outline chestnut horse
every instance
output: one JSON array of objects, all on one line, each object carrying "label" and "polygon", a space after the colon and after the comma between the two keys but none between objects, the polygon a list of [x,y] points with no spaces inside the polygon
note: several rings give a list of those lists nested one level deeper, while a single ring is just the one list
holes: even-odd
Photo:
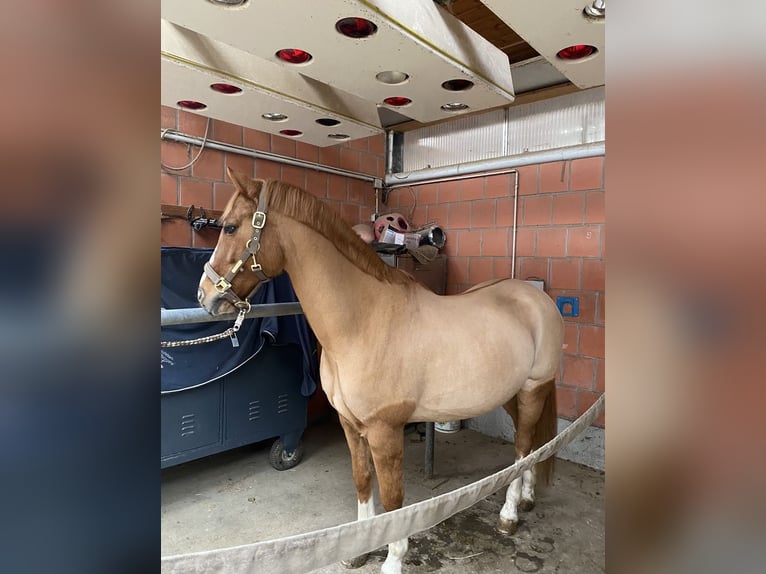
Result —
[{"label": "chestnut horse", "polygon": [[[350,449],[354,482],[358,493],[358,519],[374,516],[370,461],[374,464],[382,506],[387,512],[401,507],[404,494],[402,468],[404,426],[409,422],[455,420],[478,416],[502,405],[513,418],[516,430],[515,449],[517,460],[556,434],[555,374],[558,368],[563,339],[563,322],[555,304],[546,294],[522,281],[508,279],[487,282],[456,296],[438,296],[413,280],[410,276],[385,264],[331,208],[298,187],[274,180],[257,180],[229,171],[237,189],[223,213],[221,235],[202,276],[198,293],[199,303],[212,315],[250,308],[245,299],[261,282],[287,271],[308,321],[322,347],[320,378],[326,395],[338,414]],[[514,533],[518,521],[517,508],[527,510],[533,506],[536,474],[547,480],[553,467],[551,458],[510,483],[497,526],[502,533]],[[407,538],[391,543],[382,573],[398,574],[408,546]],[[443,334],[437,345],[422,336],[423,332]]]}]

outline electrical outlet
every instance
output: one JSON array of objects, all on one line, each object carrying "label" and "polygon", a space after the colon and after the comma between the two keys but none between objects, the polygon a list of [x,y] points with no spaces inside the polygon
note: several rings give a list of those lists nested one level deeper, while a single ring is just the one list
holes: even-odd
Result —
[{"label": "electrical outlet", "polygon": [[579,317],[579,297],[558,296],[556,299],[556,304],[560,312],[563,317]]}]

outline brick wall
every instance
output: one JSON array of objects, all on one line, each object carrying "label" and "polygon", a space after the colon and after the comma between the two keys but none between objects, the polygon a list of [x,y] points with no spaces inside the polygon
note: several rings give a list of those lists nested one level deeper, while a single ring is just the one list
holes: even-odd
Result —
[{"label": "brick wall", "polygon": [[[198,160],[192,167],[182,171],[161,170],[161,203],[222,210],[235,189],[225,174],[227,166],[255,177],[280,179],[302,187],[334,208],[352,225],[369,221],[374,208],[374,191],[371,183],[311,170],[209,149],[205,149]],[[320,148],[294,139],[277,136],[212,119],[207,138],[245,147],[382,177],[385,169],[385,136],[381,135],[324,148]],[[161,245],[173,246],[214,247],[220,230],[210,228],[196,233],[184,220],[164,220],[161,227]],[[188,135],[203,137],[208,118],[170,107],[161,106],[161,127],[174,129]],[[161,145],[161,161],[172,166],[186,165],[199,151],[199,147],[164,140]]]},{"label": "brick wall", "polygon": [[[604,390],[604,290],[606,249],[604,223],[604,159],[600,157],[528,166],[519,169],[519,186],[516,278],[538,277],[545,280],[546,289],[554,299],[560,295],[579,296],[580,315],[576,318],[565,318],[566,333],[564,354],[557,382],[559,416],[572,420],[591,406]],[[386,208],[396,209],[409,216],[415,226],[434,220],[447,232],[445,251],[448,256],[448,293],[457,293],[485,280],[510,276],[513,211],[513,176],[508,174],[397,189],[392,192]],[[595,423],[604,426],[603,413]]]}]

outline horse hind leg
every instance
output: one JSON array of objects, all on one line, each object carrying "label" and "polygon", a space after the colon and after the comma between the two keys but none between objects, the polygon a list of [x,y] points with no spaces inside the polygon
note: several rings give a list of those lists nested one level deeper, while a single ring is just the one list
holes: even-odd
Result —
[{"label": "horse hind leg", "polygon": [[[353,480],[358,494],[357,507],[358,521],[375,515],[374,504],[372,493],[372,480],[370,464],[370,450],[367,441],[353,426],[348,420],[339,415],[340,421],[344,431],[351,455]],[[359,568],[367,562],[368,554],[363,554],[352,559],[341,561],[342,565],[347,568]]]},{"label": "horse hind leg", "polygon": [[[529,454],[532,450],[540,447],[556,434],[556,417],[555,386],[553,380],[549,382],[528,390],[522,390],[503,407],[513,419],[516,430],[515,447],[517,461]],[[538,466],[542,470],[543,478],[549,480],[553,460],[549,459],[528,470],[523,471],[522,475],[512,481],[507,490],[505,502],[501,510],[497,526],[498,531],[507,534],[514,534],[518,525],[518,510],[527,511],[534,507],[535,495],[534,491],[536,483]]]},{"label": "horse hind leg", "polygon": [[[403,454],[403,426],[391,426],[380,424],[371,428],[367,435],[372,453],[376,473],[378,480],[381,502],[385,510],[389,511],[401,508],[404,496],[402,464]],[[402,574],[402,561],[408,549],[408,539],[404,538],[388,544],[388,553],[381,570],[381,574]]]}]

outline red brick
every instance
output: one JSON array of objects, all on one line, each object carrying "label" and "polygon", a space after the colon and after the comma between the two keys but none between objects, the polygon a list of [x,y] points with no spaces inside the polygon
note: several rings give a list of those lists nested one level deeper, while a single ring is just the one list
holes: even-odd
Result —
[{"label": "red brick", "polygon": [[385,151],[386,139],[384,133],[379,135],[369,137],[368,147],[369,151],[373,154],[381,157],[385,156]]},{"label": "red brick", "polygon": [[597,301],[595,322],[596,324],[605,325],[605,293],[600,291],[597,295]]},{"label": "red brick", "polygon": [[178,177],[162,173],[161,176],[161,204],[178,205]]},{"label": "red brick", "polygon": [[495,200],[481,200],[470,202],[471,208],[471,228],[480,228],[495,227],[495,211],[496,209]]},{"label": "red brick", "polygon": [[494,274],[495,278],[511,278],[511,257],[494,257]]},{"label": "red brick", "polygon": [[471,216],[469,203],[450,203],[448,210],[448,225],[450,229],[467,228],[470,226]]},{"label": "red brick", "polygon": [[485,198],[503,198],[512,197],[513,191],[511,176],[513,174],[500,174],[502,175],[489,176],[485,178]]},{"label": "red brick", "polygon": [[316,163],[318,160],[319,152],[319,148],[314,145],[299,141],[296,141],[296,158]]},{"label": "red brick", "polygon": [[360,153],[359,171],[362,173],[378,177],[383,176],[377,170],[377,158],[374,156],[367,153]]},{"label": "red brick", "polygon": [[349,149],[341,148],[340,153],[340,168],[347,170],[357,172],[359,171],[360,159],[360,152],[355,150]]},{"label": "red brick", "polygon": [[605,342],[605,327],[585,325],[580,325],[580,351],[583,356],[588,356],[598,358],[605,358],[604,350]]},{"label": "red brick", "polygon": [[[516,247],[516,256],[535,256],[536,232],[534,228],[517,228]],[[509,254],[512,246],[510,234],[513,232],[509,229]]]},{"label": "red brick", "polygon": [[[243,173],[250,177],[254,177],[255,164],[255,160],[249,157],[232,153],[225,153],[225,167],[230,168],[238,172]],[[225,179],[229,179],[227,175]]]},{"label": "red brick", "polygon": [[340,206],[340,211],[342,219],[347,222],[351,226],[360,223],[360,209],[358,205],[348,204],[350,203],[345,203]]},{"label": "red brick", "polygon": [[476,285],[494,278],[493,271],[493,262],[491,258],[485,257],[471,257],[469,260],[469,281],[472,285]]},{"label": "red brick", "polygon": [[538,193],[539,171],[539,165],[532,165],[518,168],[519,187],[518,194],[520,195],[530,195]]},{"label": "red brick", "polygon": [[224,176],[224,153],[218,150],[204,149],[199,157],[192,167],[192,173],[195,178],[211,179],[213,180],[222,181]]},{"label": "red brick", "polygon": [[270,135],[269,133],[256,130],[249,128],[244,128],[244,132],[243,136],[244,142],[244,147],[261,151],[270,151]]},{"label": "red brick", "polygon": [[459,240],[459,233],[458,231],[447,233],[445,245],[441,251],[446,255],[448,259],[457,255],[458,246]]},{"label": "red brick", "polygon": [[271,151],[276,154],[289,157],[295,157],[296,153],[296,141],[285,137],[272,134],[271,137]]},{"label": "red brick", "polygon": [[312,170],[307,170],[306,177],[306,190],[316,197],[323,198],[327,196],[328,179],[328,175],[325,173]]},{"label": "red brick", "polygon": [[426,184],[416,188],[416,191],[419,205],[429,205],[437,203],[438,191],[438,184]]},{"label": "red brick", "polygon": [[[513,215],[513,198],[501,198],[496,200],[496,226],[512,227],[514,222]],[[522,206],[520,203],[517,207],[518,211],[517,217],[519,223],[522,217],[521,210]]]},{"label": "red brick", "polygon": [[278,163],[266,160],[258,159],[255,163],[255,176],[260,179],[273,179],[277,180],[281,179],[282,173],[281,169],[282,165]]},{"label": "red brick", "polygon": [[595,226],[571,227],[568,228],[567,243],[567,255],[571,257],[601,257],[601,226]]},{"label": "red brick", "polygon": [[554,196],[553,203],[553,224],[571,224],[575,223],[580,224],[583,222],[584,200],[583,194],[579,193],[569,194],[558,194]]},{"label": "red brick", "polygon": [[212,139],[225,142],[239,146],[243,145],[243,127],[220,120],[213,120],[211,128],[212,134]]},{"label": "red brick", "polygon": [[[166,141],[161,141],[161,162],[170,168],[174,168],[184,166],[188,164],[193,156],[189,156],[190,146],[184,144]],[[175,175],[187,175],[191,172],[190,167],[182,170],[172,169],[167,169],[168,173]]]},{"label": "red brick", "polygon": [[[206,117],[179,109],[178,112],[178,131],[186,135],[190,135],[194,136],[203,137],[206,130],[208,119]],[[208,131],[208,137],[211,137],[212,126],[210,131]]]},{"label": "red brick", "polygon": [[180,205],[187,206],[193,205],[196,207],[203,207],[210,210],[213,206],[212,182],[183,178],[180,183]]},{"label": "red brick", "polygon": [[578,190],[601,189],[602,185],[603,157],[594,157],[575,160],[571,161],[571,190]]},{"label": "red brick", "polygon": [[504,228],[498,229],[488,229],[482,230],[482,237],[481,252],[483,256],[493,256],[506,257],[509,252],[509,237],[508,230]]},{"label": "red brick", "polygon": [[439,203],[445,203],[458,201],[460,198],[460,181],[449,181],[445,182],[439,183],[438,199]]},{"label": "red brick", "polygon": [[413,211],[410,221],[411,227],[416,228],[425,224],[427,220],[427,206],[417,206]]},{"label": "red brick", "polygon": [[326,166],[335,167],[339,167],[340,163],[340,147],[338,146],[319,147],[319,163]]},{"label": "red brick", "polygon": [[551,275],[550,288],[555,289],[580,289],[581,267],[581,260],[576,258],[571,258],[567,259],[551,259]]},{"label": "red brick", "polygon": [[367,223],[371,223],[372,221],[371,216],[373,212],[373,207],[364,205],[360,206],[360,222]]},{"label": "red brick", "polygon": [[566,254],[566,248],[567,228],[542,228],[537,230],[537,255],[544,257],[564,257]]},{"label": "red brick", "polygon": [[[460,231],[457,233],[458,239],[458,245],[457,254],[461,256],[479,256],[481,251],[481,231]],[[455,234],[453,231],[453,237]]]},{"label": "red brick", "polygon": [[442,228],[446,227],[448,220],[448,204],[439,204],[437,205],[429,205],[427,212],[428,214],[426,219],[430,222],[434,222]]},{"label": "red brick", "polygon": [[469,274],[468,273],[469,258],[465,257],[449,257],[447,260],[447,280],[451,283],[468,283]]},{"label": "red brick", "polygon": [[219,210],[224,210],[228,202],[235,192],[235,188],[234,184],[217,182],[214,185],[214,191],[213,208]]},{"label": "red brick", "polygon": [[595,364],[593,359],[568,355],[564,355],[562,362],[563,371],[562,382],[567,385],[574,386],[589,390],[593,389],[594,381],[594,372]]},{"label": "red brick", "polygon": [[484,189],[485,177],[473,177],[465,180],[461,180],[460,195],[460,199],[464,201],[478,199],[482,199],[484,195]]},{"label": "red brick", "polygon": [[605,223],[605,193],[600,191],[586,193],[585,223]]},{"label": "red brick", "polygon": [[564,347],[563,352],[566,354],[577,355],[579,352],[579,346],[578,342],[579,336],[579,328],[577,324],[565,323],[564,328],[565,328],[564,337]]},{"label": "red brick", "polygon": [[282,180],[293,185],[300,187],[301,189],[305,189],[306,185],[306,169],[304,168],[288,165],[282,165]]},{"label": "red brick", "polygon": [[161,222],[161,245],[165,246],[188,247],[192,246],[192,239],[191,237],[192,229],[186,221],[178,219],[168,219]]},{"label": "red brick", "polygon": [[[577,416],[581,415],[597,401],[601,393],[584,390],[578,391],[577,404]],[[605,410],[595,419],[593,425],[604,427]]]},{"label": "red brick", "polygon": [[167,106],[161,106],[161,129],[177,129],[177,109]]},{"label": "red brick", "polygon": [[540,195],[536,196],[523,198],[519,203],[523,206],[523,221],[524,225],[547,225],[551,223],[552,200],[551,195]]},{"label": "red brick", "polygon": [[584,290],[604,291],[605,287],[605,263],[603,260],[583,259],[583,265],[582,288]]},{"label": "red brick", "polygon": [[398,203],[399,211],[405,215],[407,218],[409,213],[413,210],[417,203],[416,196],[414,196],[405,188],[399,188],[397,195],[399,201]]},{"label": "red brick", "polygon": [[518,258],[517,260],[519,267],[517,278],[524,280],[531,278],[539,278],[544,280],[547,288],[549,276],[549,259],[526,257]]},{"label": "red brick", "polygon": [[458,284],[449,282],[446,288],[446,295],[453,295],[461,293],[466,289],[462,283]]},{"label": "red brick", "polygon": [[331,174],[329,176],[329,181],[327,197],[330,199],[344,201],[348,200],[347,185],[348,181],[346,178]]},{"label": "red brick", "polygon": [[605,392],[605,360],[599,358],[596,362],[596,379],[595,390],[600,393]]},{"label": "red brick", "polygon": [[216,228],[204,228],[198,232],[193,230],[192,237],[192,246],[199,248],[214,248],[217,244],[220,233]]},{"label": "red brick", "polygon": [[372,187],[367,183],[363,181],[354,179],[350,179],[348,183],[349,197],[349,202],[360,204],[372,203],[372,199],[374,195]]},{"label": "red brick", "polygon": [[559,416],[568,419],[575,419],[577,416],[577,389],[572,388],[557,386],[556,391],[557,408]]},{"label": "red brick", "polygon": [[568,191],[569,169],[568,162],[559,162],[546,163],[540,165],[540,186],[539,193]]},{"label": "red brick", "polygon": [[353,149],[362,151],[367,152],[369,143],[368,138],[361,138],[353,140],[346,143],[344,147],[347,147]]}]

